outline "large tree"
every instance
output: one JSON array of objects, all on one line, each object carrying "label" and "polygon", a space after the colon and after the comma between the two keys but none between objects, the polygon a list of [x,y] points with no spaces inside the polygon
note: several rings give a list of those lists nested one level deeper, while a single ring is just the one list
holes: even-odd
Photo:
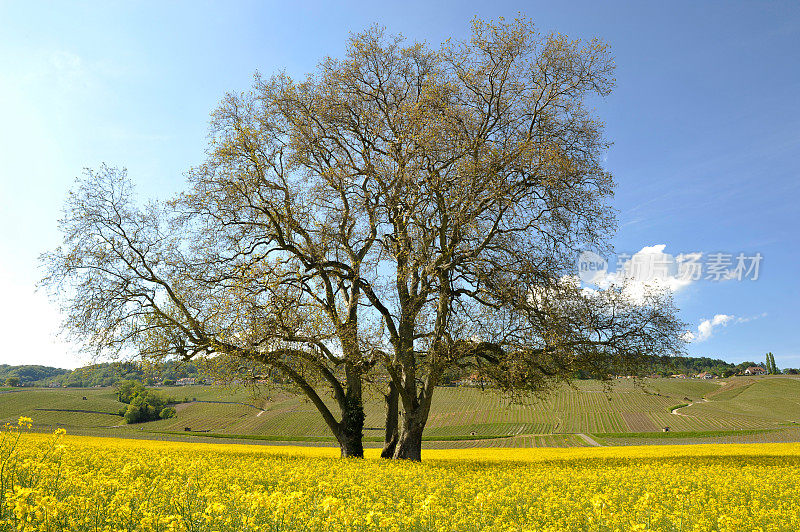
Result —
[{"label": "large tree", "polygon": [[[614,183],[600,162],[607,147],[601,125],[587,108],[589,98],[607,96],[613,85],[613,65],[607,47],[599,41],[571,41],[560,35],[541,36],[528,21],[486,23],[475,21],[471,38],[433,48],[372,29],[351,38],[344,59],[325,59],[315,73],[298,82],[283,74],[257,78],[251,92],[228,95],[214,113],[207,161],[191,171],[191,190],[167,205],[134,209],[125,179],[112,169],[91,175],[69,205],[63,225],[67,247],[48,256],[51,283],[72,282],[67,305],[71,326],[103,347],[134,343],[148,356],[218,354],[264,364],[283,372],[313,401],[340,442],[343,456],[361,455],[362,387],[377,374],[388,379],[385,456],[417,459],[435,388],[446,369],[472,366],[509,393],[539,391],[584,369],[603,375],[614,368],[635,368],[645,357],[678,349],[678,325],[668,299],[653,295],[633,301],[623,286],[600,291],[582,289],[573,278],[575,253],[581,249],[604,250],[615,223],[608,203]],[[321,390],[328,388],[339,410],[335,416]]]},{"label": "large tree", "polygon": [[[205,354],[273,368],[295,383],[319,410],[340,445],[342,456],[363,456],[362,374],[370,368],[370,362],[362,356],[357,324],[357,291],[329,278],[323,257],[310,265],[290,256],[274,255],[268,241],[239,237],[240,228],[233,222],[218,222],[186,213],[185,207],[193,201],[191,194],[168,203],[137,204],[126,171],[103,166],[97,171],[87,170],[77,189],[70,194],[60,226],[65,244],[41,258],[49,271],[43,282],[61,299],[66,315],[64,329],[102,356],[131,355],[160,360],[177,356],[185,361]],[[303,247],[297,254],[317,252]],[[335,405],[324,399],[329,392]]]}]

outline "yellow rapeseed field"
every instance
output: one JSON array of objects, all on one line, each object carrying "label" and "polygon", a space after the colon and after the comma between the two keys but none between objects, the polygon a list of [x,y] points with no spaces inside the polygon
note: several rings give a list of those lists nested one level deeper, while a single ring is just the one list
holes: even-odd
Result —
[{"label": "yellow rapeseed field", "polygon": [[51,531],[300,531],[423,530],[448,531],[674,530],[689,531],[800,530],[800,444],[665,446],[571,449],[492,449],[427,451],[423,463],[392,462],[379,459],[375,450],[364,460],[340,460],[335,449],[182,443],[69,436],[60,431],[50,436],[23,433],[31,420],[22,418],[16,426],[4,428],[0,445],[0,530]]}]

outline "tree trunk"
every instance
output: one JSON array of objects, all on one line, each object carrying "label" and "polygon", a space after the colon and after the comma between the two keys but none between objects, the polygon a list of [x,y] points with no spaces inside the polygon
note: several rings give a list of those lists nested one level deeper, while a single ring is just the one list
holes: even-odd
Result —
[{"label": "tree trunk", "polygon": [[272,362],[290,377],[306,394],[322,415],[324,420],[339,443],[342,457],[356,457],[363,458],[363,427],[365,418],[362,399],[360,374],[352,368],[346,368],[347,386],[344,392],[340,386],[336,395],[341,412],[341,420],[337,421],[333,414],[311,385],[296,371],[291,366],[276,362]]},{"label": "tree trunk", "polygon": [[348,402],[347,408],[342,410],[342,418],[336,436],[340,446],[342,458],[363,458],[364,454],[362,439],[363,439],[363,430],[364,418],[363,405],[359,402]]},{"label": "tree trunk", "polygon": [[342,458],[364,458],[364,453],[361,435],[355,435],[342,432],[338,437],[340,448]]},{"label": "tree trunk", "polygon": [[341,451],[341,456],[345,458],[350,457],[363,458],[363,430],[365,417],[362,400],[360,374],[348,366],[346,372],[348,386],[345,395],[344,402],[341,406],[342,410],[342,417],[337,435]]},{"label": "tree trunk", "polygon": [[415,395],[416,387],[409,386],[400,390],[404,409],[402,426],[393,458],[421,461],[422,436],[429,416],[435,384],[438,375],[432,374],[427,377],[419,394]]},{"label": "tree trunk", "polygon": [[396,459],[403,459],[415,461],[421,461],[422,436],[424,428],[424,423],[419,423],[411,419],[411,413],[406,412],[402,430],[399,437],[393,458]]},{"label": "tree trunk", "polygon": [[393,381],[389,382],[389,390],[385,397],[387,409],[385,427],[385,437],[383,449],[381,453],[381,458],[393,458],[398,440],[399,433],[398,426],[399,391]]}]

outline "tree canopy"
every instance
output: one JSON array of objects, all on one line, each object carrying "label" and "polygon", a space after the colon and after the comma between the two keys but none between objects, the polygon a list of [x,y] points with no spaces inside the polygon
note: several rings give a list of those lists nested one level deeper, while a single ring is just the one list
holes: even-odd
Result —
[{"label": "tree canopy", "polygon": [[[362,456],[363,386],[387,381],[386,457],[420,459],[422,436],[435,388],[448,368],[473,367],[508,393],[538,392],[584,368],[601,375],[611,367],[636,369],[648,357],[681,350],[680,325],[666,294],[649,294],[635,301],[623,285],[595,291],[581,286],[574,276],[575,253],[583,249],[605,250],[614,227],[612,177],[601,164],[609,144],[588,103],[609,94],[614,84],[613,63],[607,45],[599,41],[575,41],[558,34],[540,35],[529,21],[495,22],[474,21],[471,38],[434,47],[388,35],[378,26],[351,37],[343,59],[327,58],[303,81],[282,74],[256,76],[252,91],[227,95],[213,115],[208,157],[190,172],[190,189],[170,202],[137,205],[126,172],[108,167],[88,172],[68,202],[63,222],[64,246],[44,258],[51,270],[46,283],[61,290],[68,316],[67,327],[101,350],[123,352],[132,346],[147,358],[214,356],[271,367],[293,381],[317,407],[347,456]],[[335,408],[323,399],[331,394]]]}]

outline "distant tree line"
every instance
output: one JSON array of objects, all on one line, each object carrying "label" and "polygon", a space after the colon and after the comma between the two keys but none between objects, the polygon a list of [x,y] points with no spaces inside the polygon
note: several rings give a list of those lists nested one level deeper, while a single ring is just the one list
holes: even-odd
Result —
[{"label": "distant tree line", "polygon": [[[59,368],[37,365],[15,365],[0,364],[0,382],[15,386],[23,386],[53,378],[59,377],[71,372],[70,370]],[[10,379],[17,384],[9,384],[9,379]]]},{"label": "distant tree line", "polygon": [[[776,366],[773,353],[767,353],[766,362],[761,364],[751,361],[746,361],[736,364],[720,359],[705,357],[676,356],[672,357],[653,357],[649,364],[645,364],[640,367],[636,375],[658,375],[664,377],[680,374],[692,376],[705,372],[722,377],[728,377],[739,374],[743,374],[747,368],[756,366],[764,368],[769,374],[780,374],[795,375],[800,374],[800,370],[792,368],[787,368],[782,371]],[[453,385],[479,375],[474,369],[463,369],[453,368],[443,376],[444,385]],[[601,379],[607,376],[581,370],[576,372],[573,377],[580,380]],[[620,367],[614,374],[625,375],[629,373]]]},{"label": "distant tree line", "polygon": [[99,387],[110,387],[127,380],[137,380],[148,386],[173,386],[180,379],[193,377],[198,384],[208,384],[221,381],[227,383],[249,383],[257,380],[268,379],[277,383],[285,383],[286,379],[262,366],[254,367],[245,367],[241,364],[230,366],[223,361],[212,358],[201,360],[184,361],[172,360],[142,363],[141,361],[109,362],[87,365],[73,370],[43,366],[18,366],[0,365],[0,385],[11,387],[20,386]]},{"label": "distant tree line", "polygon": [[39,386],[56,385],[64,387],[78,387],[113,386],[120,382],[127,380],[136,380],[152,386],[161,383],[175,383],[178,379],[191,377],[202,380],[209,377],[203,373],[199,362],[193,361],[181,362],[167,361],[145,366],[136,362],[119,362],[94,364],[78,368],[74,370],[57,370],[61,373],[30,381],[21,380],[23,385],[27,383]]},{"label": "distant tree line", "polygon": [[651,366],[651,373],[666,376],[677,374],[695,374],[706,372],[723,377],[727,377],[744,373],[747,368],[754,367],[764,368],[768,374],[778,375],[782,374],[793,375],[800,374],[800,370],[793,368],[787,368],[782,370],[776,365],[774,356],[770,351],[766,356],[765,363],[758,363],[751,361],[746,361],[736,364],[730,363],[720,359],[714,359],[706,357],[663,357],[655,360]]},{"label": "distant tree line", "polygon": [[663,357],[655,360],[651,367],[651,373],[663,376],[669,376],[675,374],[695,375],[701,373],[706,372],[723,377],[728,377],[743,372],[746,368],[757,365],[751,361],[747,361],[737,364],[730,363],[720,359],[715,359],[707,357]]},{"label": "distant tree line", "polygon": [[[194,378],[201,382],[212,382],[220,375],[212,375],[202,362],[192,360],[183,362],[169,361],[143,366],[136,362],[120,362],[93,364],[72,370],[38,365],[0,365],[0,382],[8,387],[57,385],[64,387],[77,387],[114,386],[126,380],[140,381],[146,385],[174,385],[179,378]],[[654,358],[649,365],[641,366],[640,374],[667,376],[678,374],[695,375],[704,371],[723,377],[741,374],[749,367],[756,366],[764,367],[769,374],[799,375],[800,369],[794,368],[778,369],[772,353],[767,353],[765,364],[747,361],[736,364],[707,357],[666,357]],[[476,374],[475,367],[465,368],[452,367],[442,375],[442,385],[453,385]],[[573,377],[585,380],[605,377],[585,371],[577,371]],[[281,380],[270,374],[269,379],[277,381]],[[238,378],[249,378],[237,372]]]}]

